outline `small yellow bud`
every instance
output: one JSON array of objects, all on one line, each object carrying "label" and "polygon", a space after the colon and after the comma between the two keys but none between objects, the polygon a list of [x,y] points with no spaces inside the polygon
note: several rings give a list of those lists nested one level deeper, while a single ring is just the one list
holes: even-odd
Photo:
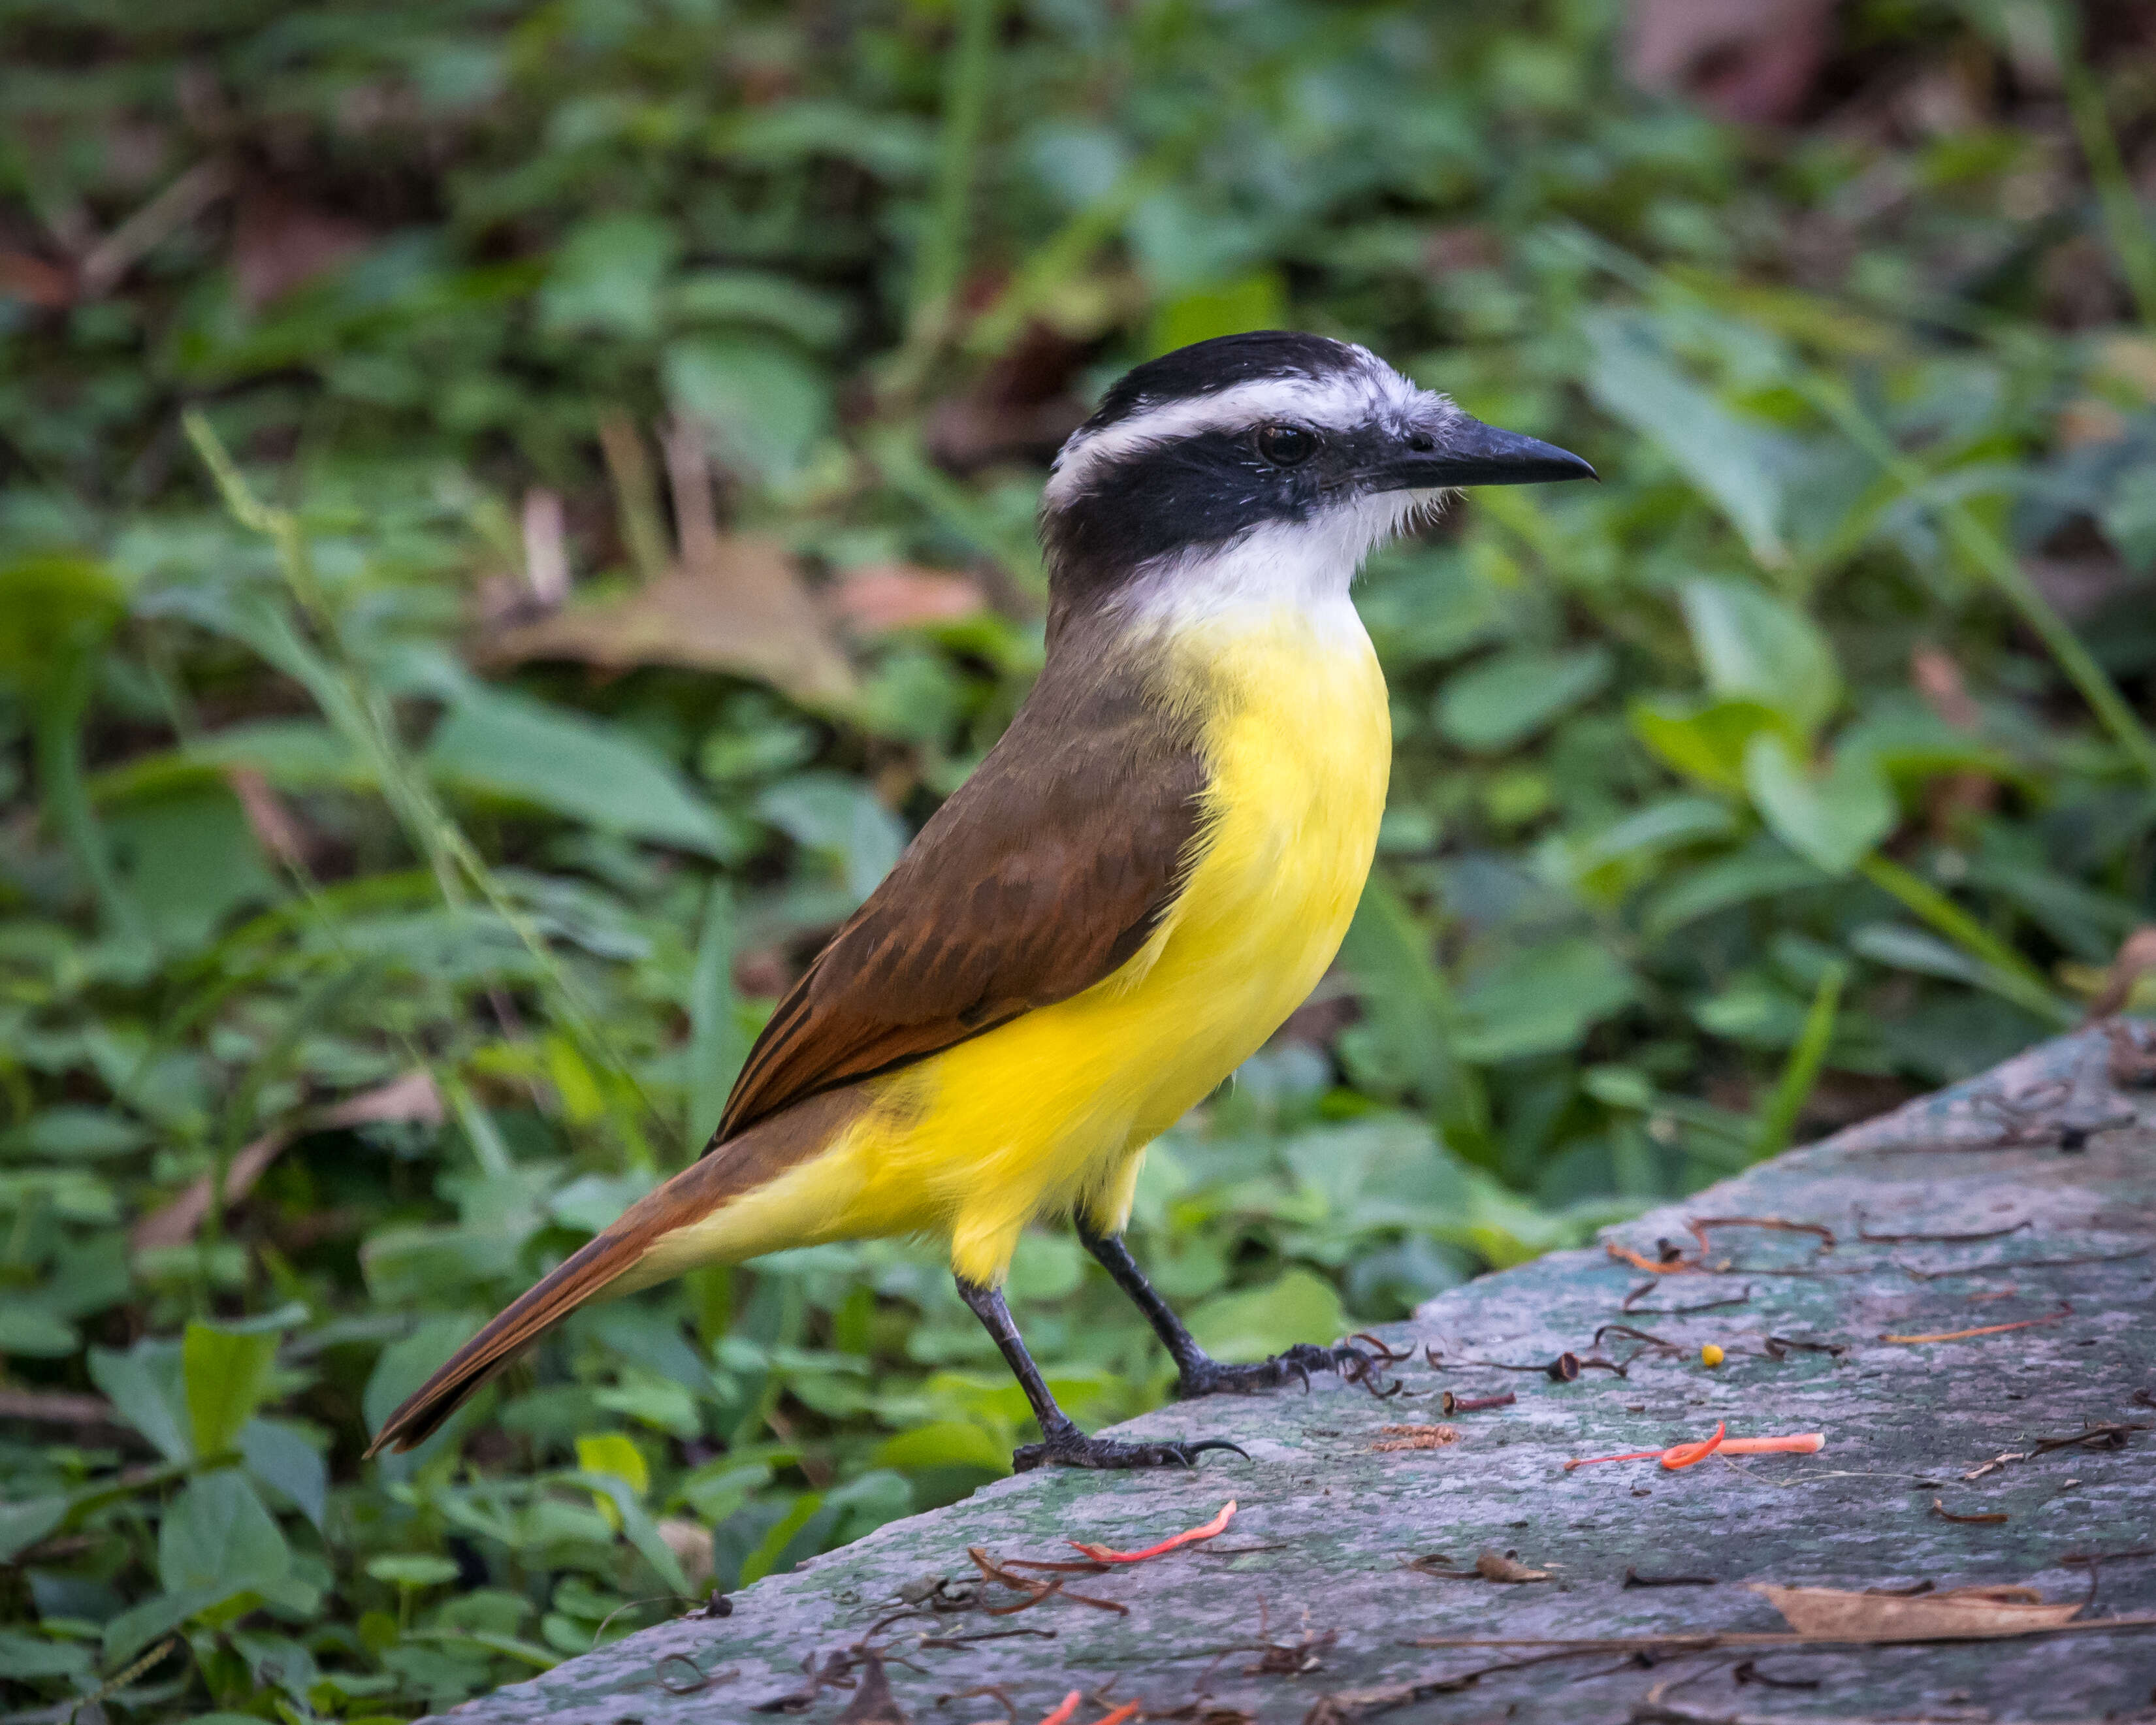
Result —
[{"label": "small yellow bud", "polygon": [[1709,1368],[1719,1367],[1726,1358],[1724,1351],[1719,1345],[1710,1343],[1702,1347],[1701,1355],[1702,1364]]}]

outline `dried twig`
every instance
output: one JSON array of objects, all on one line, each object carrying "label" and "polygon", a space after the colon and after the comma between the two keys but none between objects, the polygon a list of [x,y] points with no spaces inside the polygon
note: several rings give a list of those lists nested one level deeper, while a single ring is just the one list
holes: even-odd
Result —
[{"label": "dried twig", "polygon": [[1482,1411],[1515,1404],[1517,1400],[1517,1394],[1510,1391],[1494,1395],[1478,1397],[1462,1397],[1448,1389],[1440,1394],[1440,1411],[1448,1415],[1470,1412]]},{"label": "dried twig", "polygon": [[1932,1513],[1942,1519],[1956,1524],[1970,1525],[2005,1523],[2010,1518],[2007,1513],[2001,1512],[1984,1512],[1965,1515],[1946,1511],[1942,1499],[1935,1497],[1932,1507]]},{"label": "dried twig", "polygon": [[1822,1224],[1804,1223],[1773,1217],[1734,1216],[1687,1219],[1686,1226],[1700,1242],[1702,1252],[1707,1249],[1707,1232],[1711,1229],[1742,1226],[1771,1230],[1808,1234],[1816,1236],[1820,1241],[1820,1251],[1832,1251],[1837,1239],[1831,1230]]},{"label": "dried twig", "polygon": [[1866,1227],[1866,1214],[1860,1206],[1855,1212],[1857,1220],[1856,1238],[1863,1242],[1880,1244],[1939,1243],[1967,1243],[2002,1238],[2033,1228],[2033,1222],[2026,1217],[2011,1225],[1984,1230],[1951,1232],[1875,1233]]},{"label": "dried twig", "polygon": [[1970,1327],[1953,1332],[1913,1334],[1885,1333],[1877,1337],[1881,1343],[1906,1345],[1945,1343],[2054,1324],[2073,1313],[2070,1304],[2063,1301],[2056,1312],[2043,1317],[2005,1323]]},{"label": "dried twig", "polygon": [[1964,1276],[1981,1275],[1996,1271],[2015,1271],[2023,1270],[2076,1267],[2126,1260],[2147,1255],[2155,1247],[2143,1246],[2117,1253],[2077,1255],[2061,1258],[1991,1260],[1977,1265],[1944,1269],[1926,1270],[1897,1263],[1897,1267],[1912,1281],[1933,1281]]},{"label": "dried twig", "polygon": [[1659,1286],[1658,1280],[1650,1280],[1631,1289],[1620,1305],[1620,1310],[1633,1315],[1681,1316],[1703,1312],[1739,1306],[1750,1302],[1752,1291],[1749,1285],[1738,1296],[1668,1308],[1640,1307],[1634,1303],[1642,1296],[1653,1291]]}]

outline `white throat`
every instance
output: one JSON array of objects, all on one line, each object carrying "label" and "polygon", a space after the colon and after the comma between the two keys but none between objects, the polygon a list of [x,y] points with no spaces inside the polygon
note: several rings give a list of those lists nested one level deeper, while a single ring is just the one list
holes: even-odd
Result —
[{"label": "white throat", "polygon": [[1325,510],[1303,523],[1269,522],[1226,542],[1157,558],[1139,570],[1116,601],[1134,623],[1164,628],[1173,633],[1199,623],[1265,622],[1285,610],[1299,614],[1322,632],[1348,624],[1361,633],[1348,594],[1353,580],[1368,554],[1421,515],[1434,511],[1442,493],[1397,491],[1369,495]]}]

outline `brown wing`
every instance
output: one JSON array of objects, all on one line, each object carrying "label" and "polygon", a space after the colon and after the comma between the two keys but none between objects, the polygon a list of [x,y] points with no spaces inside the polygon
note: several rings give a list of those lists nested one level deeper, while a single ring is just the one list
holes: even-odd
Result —
[{"label": "brown wing", "polygon": [[1038,1007],[1069,998],[1107,976],[1142,946],[1178,891],[1198,822],[1205,775],[1189,726],[1147,696],[1144,667],[1125,659],[1111,673],[1106,659],[1066,639],[1003,740],[920,834],[882,885],[831,940],[779,1007],[747,1058],[711,1147],[807,1096],[927,1056]]}]

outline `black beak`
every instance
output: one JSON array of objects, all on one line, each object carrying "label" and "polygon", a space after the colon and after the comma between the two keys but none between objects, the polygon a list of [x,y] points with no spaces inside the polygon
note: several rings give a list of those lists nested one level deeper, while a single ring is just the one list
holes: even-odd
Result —
[{"label": "black beak", "polygon": [[1586,460],[1553,444],[1488,425],[1462,414],[1452,414],[1437,426],[1415,431],[1397,443],[1375,475],[1378,489],[1388,490],[1539,483],[1599,477]]}]

